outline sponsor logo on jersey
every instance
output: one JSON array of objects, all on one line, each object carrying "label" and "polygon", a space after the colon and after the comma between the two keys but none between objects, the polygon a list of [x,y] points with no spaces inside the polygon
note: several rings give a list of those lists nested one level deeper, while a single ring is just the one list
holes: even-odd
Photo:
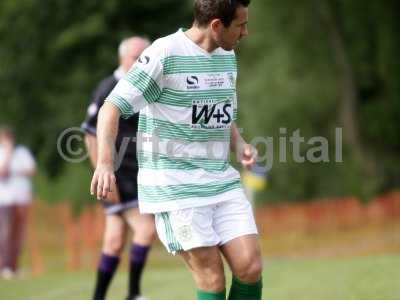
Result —
[{"label": "sponsor logo on jersey", "polygon": [[214,74],[208,74],[204,81],[206,87],[210,89],[221,88],[223,88],[225,84],[226,80],[226,75],[221,73],[216,73]]},{"label": "sponsor logo on jersey", "polygon": [[196,76],[189,76],[186,78],[187,88],[188,89],[197,89],[201,88],[199,86],[199,78]]},{"label": "sponsor logo on jersey", "polygon": [[138,60],[139,63],[146,65],[150,62],[150,57],[148,56],[142,55],[144,56],[140,56]]},{"label": "sponsor logo on jersey", "polygon": [[191,127],[195,129],[212,129],[229,128],[232,120],[233,112],[232,101],[228,99],[224,101],[219,101],[212,100],[202,99],[200,100],[193,100],[192,105],[192,123]]}]

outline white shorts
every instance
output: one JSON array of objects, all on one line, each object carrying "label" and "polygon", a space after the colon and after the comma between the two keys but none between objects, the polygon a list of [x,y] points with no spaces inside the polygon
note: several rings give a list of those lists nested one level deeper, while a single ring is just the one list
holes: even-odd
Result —
[{"label": "white shorts", "polygon": [[180,251],[186,251],[194,248],[215,246],[225,244],[231,240],[244,235],[258,234],[253,212],[250,202],[245,197],[210,205],[180,210],[155,214],[155,220],[157,232],[160,239],[169,252],[173,254]]}]

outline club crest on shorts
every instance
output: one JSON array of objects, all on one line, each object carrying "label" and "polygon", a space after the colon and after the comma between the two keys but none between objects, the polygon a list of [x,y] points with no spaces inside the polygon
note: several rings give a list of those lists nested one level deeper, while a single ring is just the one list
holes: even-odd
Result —
[{"label": "club crest on shorts", "polygon": [[178,228],[177,231],[178,238],[183,242],[187,242],[191,240],[192,238],[192,234],[191,227],[189,225],[185,225],[183,226]]}]

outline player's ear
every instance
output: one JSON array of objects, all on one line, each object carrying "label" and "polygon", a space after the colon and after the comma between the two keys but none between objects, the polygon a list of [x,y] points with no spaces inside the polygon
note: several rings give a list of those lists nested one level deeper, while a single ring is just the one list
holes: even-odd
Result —
[{"label": "player's ear", "polygon": [[223,25],[220,19],[214,19],[210,22],[209,26],[213,33],[219,33],[221,30],[221,28]]}]

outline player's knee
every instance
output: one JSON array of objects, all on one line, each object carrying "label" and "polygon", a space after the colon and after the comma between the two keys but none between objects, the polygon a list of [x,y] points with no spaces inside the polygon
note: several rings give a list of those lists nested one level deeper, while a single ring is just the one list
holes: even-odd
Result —
[{"label": "player's knee", "polygon": [[148,245],[152,244],[156,238],[157,235],[155,227],[149,226],[145,228],[141,228],[135,232],[134,236],[133,241],[139,243],[139,244]]},{"label": "player's knee", "polygon": [[237,278],[244,282],[255,282],[261,278],[263,267],[261,258],[257,257],[257,258],[248,259],[241,267],[238,271],[237,269],[237,274],[234,274]]},{"label": "player's knee", "polygon": [[224,274],[220,274],[219,272],[210,271],[212,272],[204,272],[198,276],[197,281],[196,279],[198,288],[203,290],[210,291],[220,291],[224,289],[225,287],[225,278]]},{"label": "player's knee", "polygon": [[122,237],[118,236],[112,236],[114,237],[110,237],[104,240],[103,247],[103,252],[106,254],[116,256],[114,255],[119,255],[122,253],[124,245],[124,241]]}]

